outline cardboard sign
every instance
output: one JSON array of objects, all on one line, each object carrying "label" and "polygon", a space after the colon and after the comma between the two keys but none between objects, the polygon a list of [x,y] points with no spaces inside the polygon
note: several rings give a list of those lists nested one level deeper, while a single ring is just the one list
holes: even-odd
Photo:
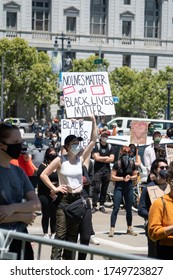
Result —
[{"label": "cardboard sign", "polygon": [[67,118],[80,117],[84,117],[93,115],[98,116],[111,115],[115,115],[115,107],[113,101],[109,83],[108,74],[107,72],[62,72],[62,84]]},{"label": "cardboard sign", "polygon": [[166,153],[168,164],[169,165],[171,161],[172,163],[173,160],[173,148],[167,147],[167,145],[165,145]]},{"label": "cardboard sign", "polygon": [[148,127],[148,122],[142,121],[132,121],[131,124],[130,139],[130,143],[135,144],[146,144],[147,139]]},{"label": "cardboard sign", "polygon": [[83,141],[81,142],[81,146],[85,148],[87,146],[90,141],[91,132],[92,128],[92,123],[91,121],[75,120],[74,121],[69,119],[62,119],[61,122],[61,145],[64,145],[64,141],[67,136],[70,135],[74,135],[78,137],[80,137],[79,136],[83,138]]},{"label": "cardboard sign", "polygon": [[147,188],[151,203],[153,203],[155,199],[156,199],[163,196],[164,194],[168,194],[170,191],[170,187],[168,184],[165,190],[163,192],[163,190],[159,188],[160,187],[156,185],[154,186],[148,186]]}]

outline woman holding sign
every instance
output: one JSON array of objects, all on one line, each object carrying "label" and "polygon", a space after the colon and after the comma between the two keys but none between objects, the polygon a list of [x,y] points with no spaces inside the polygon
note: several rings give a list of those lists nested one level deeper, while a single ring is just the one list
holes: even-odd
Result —
[{"label": "woman holding sign", "polygon": [[[84,151],[81,147],[80,143],[84,139],[81,137],[77,137],[74,135],[70,135],[65,138],[64,143],[64,147],[66,151],[66,154],[56,158],[43,172],[40,177],[47,186],[51,191],[52,195],[58,196],[63,194],[61,202],[57,208],[56,215],[56,232],[55,239],[66,240],[66,241],[75,242],[77,241],[78,234],[78,230],[80,222],[74,222],[70,217],[66,215],[61,206],[63,204],[64,206],[72,204],[75,201],[79,199],[81,195],[86,196],[83,189],[82,174],[82,165],[85,160],[89,157],[96,142],[97,138],[97,128],[96,121],[94,116],[92,116],[92,130],[90,142]],[[67,250],[62,253],[62,249],[53,246],[52,250],[51,259],[55,260],[60,259],[72,259],[72,252]],[[51,182],[48,176],[52,173],[53,170],[57,170],[58,174],[59,182],[59,186],[55,187]]]}]

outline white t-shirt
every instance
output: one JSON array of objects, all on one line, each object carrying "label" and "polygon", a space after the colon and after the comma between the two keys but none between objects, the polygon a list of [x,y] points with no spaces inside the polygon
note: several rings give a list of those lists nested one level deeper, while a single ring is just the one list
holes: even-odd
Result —
[{"label": "white t-shirt", "polygon": [[63,155],[62,157],[61,155],[61,167],[58,171],[59,184],[63,184],[67,185],[73,190],[78,189],[76,188],[82,187],[82,163],[79,156],[77,159],[75,163],[73,164],[70,163],[67,155]]}]

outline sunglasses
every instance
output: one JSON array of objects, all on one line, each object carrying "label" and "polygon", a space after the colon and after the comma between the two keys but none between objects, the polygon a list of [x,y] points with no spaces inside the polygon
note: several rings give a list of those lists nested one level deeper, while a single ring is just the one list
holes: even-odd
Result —
[{"label": "sunglasses", "polygon": [[169,166],[160,166],[159,168],[162,170],[166,169],[167,171],[168,167]]}]

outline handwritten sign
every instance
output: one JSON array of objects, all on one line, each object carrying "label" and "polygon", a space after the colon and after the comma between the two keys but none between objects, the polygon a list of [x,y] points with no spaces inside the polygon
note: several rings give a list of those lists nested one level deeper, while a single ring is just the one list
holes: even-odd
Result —
[{"label": "handwritten sign", "polygon": [[165,145],[166,153],[168,164],[169,165],[171,161],[172,163],[173,160],[173,148],[169,147],[166,146],[168,145]]},{"label": "handwritten sign", "polygon": [[79,136],[83,138],[83,140],[81,143],[82,147],[86,147],[90,141],[91,132],[92,128],[92,123],[91,121],[75,120],[75,121],[68,119],[62,119],[61,122],[61,145],[64,145],[64,141],[67,136],[70,135],[74,135],[78,137],[80,137]]},{"label": "handwritten sign", "polygon": [[146,144],[147,139],[148,127],[148,122],[140,121],[132,121],[131,124],[130,139],[130,143],[137,144]]},{"label": "handwritten sign", "polygon": [[156,199],[163,196],[164,194],[168,194],[170,191],[170,187],[168,184],[165,190],[163,191],[159,186],[155,185],[156,186],[148,186],[147,188],[151,203],[153,203],[155,199]]},{"label": "handwritten sign", "polygon": [[84,117],[92,115],[98,116],[111,115],[115,115],[115,107],[113,101],[109,83],[108,74],[107,72],[62,72],[62,84],[67,118],[80,117]]}]

